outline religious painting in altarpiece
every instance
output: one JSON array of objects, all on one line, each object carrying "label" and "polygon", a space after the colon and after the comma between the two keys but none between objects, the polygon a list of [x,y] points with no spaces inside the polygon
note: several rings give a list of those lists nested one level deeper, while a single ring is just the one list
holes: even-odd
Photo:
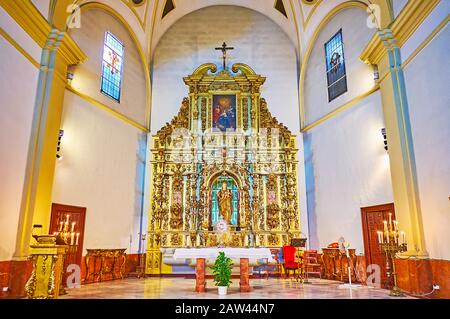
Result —
[{"label": "religious painting in altarpiece", "polygon": [[248,65],[237,63],[228,70],[218,72],[216,64],[202,64],[190,75],[183,79],[189,90],[188,96],[183,99],[178,114],[154,135],[152,143],[150,209],[148,227],[147,274],[158,274],[161,264],[160,248],[195,247],[212,247],[219,244],[215,226],[224,218],[228,224],[227,247],[281,247],[300,235],[300,216],[298,198],[296,137],[270,113],[267,103],[260,95],[260,89],[265,81],[264,77],[255,73]]}]

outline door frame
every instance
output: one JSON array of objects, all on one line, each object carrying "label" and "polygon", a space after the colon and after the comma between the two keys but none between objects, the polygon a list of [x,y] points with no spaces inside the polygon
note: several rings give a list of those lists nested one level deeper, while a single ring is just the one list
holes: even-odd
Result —
[{"label": "door frame", "polygon": [[[371,252],[370,248],[369,239],[369,231],[367,227],[367,213],[381,211],[388,211],[386,210],[392,211],[392,218],[395,219],[395,207],[394,203],[389,203],[385,204],[377,205],[365,207],[361,207],[361,219],[363,231],[364,251],[365,258],[366,262],[366,266],[367,265],[371,264],[370,256],[371,256],[370,252]],[[383,265],[380,266],[383,267]]]}]

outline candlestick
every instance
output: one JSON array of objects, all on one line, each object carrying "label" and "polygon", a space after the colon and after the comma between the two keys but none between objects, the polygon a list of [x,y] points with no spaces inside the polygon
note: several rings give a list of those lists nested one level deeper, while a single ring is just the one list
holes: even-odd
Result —
[{"label": "candlestick", "polygon": [[392,213],[389,213],[389,229],[392,229]]},{"label": "candlestick", "polygon": [[69,216],[71,215],[67,214],[66,217],[66,222],[68,225],[69,221]]},{"label": "candlestick", "polygon": [[397,233],[398,231],[398,221],[395,220],[393,223],[394,223],[394,228]]},{"label": "candlestick", "polygon": [[76,236],[76,245],[80,244],[79,243],[79,237],[80,233],[77,233]]},{"label": "candlestick", "polygon": [[389,233],[387,233],[386,238],[386,243],[389,244],[390,242]]},{"label": "candlestick", "polygon": [[59,231],[61,232],[63,229],[63,221],[61,221],[60,224]]},{"label": "candlestick", "polygon": [[200,236],[201,235],[197,234],[196,239],[196,245],[197,247],[200,246],[201,242],[200,244]]},{"label": "candlestick", "polygon": [[70,236],[71,237],[70,240],[70,245],[74,245],[74,240],[75,234],[73,231]]},{"label": "candlestick", "polygon": [[388,232],[387,221],[383,221],[384,227],[384,232],[387,233]]},{"label": "candlestick", "polygon": [[401,236],[402,242],[401,241],[402,246],[404,244],[406,244],[406,235],[404,231],[401,232]]},{"label": "candlestick", "polygon": [[74,232],[74,230],[76,222],[72,222],[71,232]]},{"label": "candlestick", "polygon": [[191,245],[191,239],[190,235],[187,235],[186,240],[186,245],[187,247],[191,247],[192,243]]}]

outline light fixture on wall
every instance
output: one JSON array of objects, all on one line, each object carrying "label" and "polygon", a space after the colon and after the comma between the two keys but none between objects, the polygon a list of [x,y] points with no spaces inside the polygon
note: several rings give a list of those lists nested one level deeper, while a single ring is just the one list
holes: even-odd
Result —
[{"label": "light fixture on wall", "polygon": [[58,137],[58,141],[57,148],[56,157],[58,160],[62,160],[63,157],[60,152],[61,150],[61,144],[62,138],[64,135],[64,130],[60,130],[59,133]]},{"label": "light fixture on wall", "polygon": [[72,81],[74,77],[74,71],[75,65],[69,65],[67,69],[66,75],[66,79],[68,84],[71,85]]},{"label": "light fixture on wall", "polygon": [[373,71],[374,81],[378,81],[380,78],[378,67],[379,66],[375,65],[373,67]]},{"label": "light fixture on wall", "polygon": [[384,148],[386,151],[387,153],[388,149],[388,144],[387,139],[386,128],[382,128],[381,131],[382,137],[383,135]]}]

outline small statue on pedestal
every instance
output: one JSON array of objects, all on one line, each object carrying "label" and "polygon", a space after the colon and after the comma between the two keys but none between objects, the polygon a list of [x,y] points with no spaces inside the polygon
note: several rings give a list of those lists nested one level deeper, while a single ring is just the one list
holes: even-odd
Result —
[{"label": "small statue on pedestal", "polygon": [[228,223],[224,219],[222,216],[220,216],[218,221],[214,228],[215,228],[215,232],[219,235],[217,236],[218,240],[218,247],[225,247],[226,241],[227,243],[228,227]]}]

